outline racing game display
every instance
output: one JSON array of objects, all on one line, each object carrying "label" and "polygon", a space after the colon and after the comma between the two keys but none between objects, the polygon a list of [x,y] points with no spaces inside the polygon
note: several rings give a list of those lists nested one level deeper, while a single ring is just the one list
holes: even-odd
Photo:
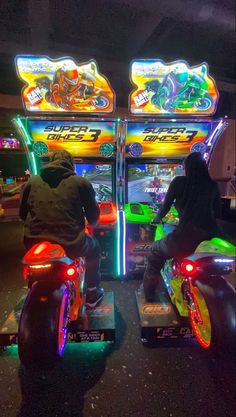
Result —
[{"label": "racing game display", "polygon": [[19,149],[20,147],[20,141],[18,139],[14,138],[12,138],[0,137],[0,149]]},{"label": "racing game display", "polygon": [[81,163],[75,163],[75,170],[78,176],[85,177],[92,185],[96,193],[96,200],[99,202],[112,201],[112,164],[103,164],[89,163],[85,164]]},{"label": "racing game display", "polygon": [[148,163],[146,164],[128,164],[128,200],[130,203],[134,202],[147,203],[152,204],[150,205],[161,203],[164,199],[170,183],[174,177],[183,174],[183,166],[179,163],[157,164],[159,163]]}]

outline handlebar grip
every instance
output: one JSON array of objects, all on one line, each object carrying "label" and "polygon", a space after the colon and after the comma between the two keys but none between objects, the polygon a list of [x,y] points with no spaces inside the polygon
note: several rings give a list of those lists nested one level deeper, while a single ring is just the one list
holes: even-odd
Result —
[{"label": "handlebar grip", "polygon": [[164,224],[162,220],[161,221],[155,222],[156,221],[151,221],[150,224],[152,226],[157,226],[159,224]]}]

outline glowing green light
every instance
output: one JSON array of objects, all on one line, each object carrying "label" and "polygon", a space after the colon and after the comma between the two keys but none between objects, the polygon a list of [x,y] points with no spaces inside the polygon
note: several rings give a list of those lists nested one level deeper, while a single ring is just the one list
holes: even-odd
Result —
[{"label": "glowing green light", "polygon": [[229,248],[233,246],[234,245],[232,245],[228,242],[220,238],[215,238],[213,239],[215,244],[221,246],[226,247],[224,248]]},{"label": "glowing green light", "polygon": [[100,356],[107,355],[108,352],[111,346],[111,342],[107,341],[93,341],[95,342],[74,343],[67,343],[66,348],[65,354],[68,355],[72,355],[75,357],[79,356],[78,357],[80,358],[89,356],[94,359],[97,357],[99,358]]},{"label": "glowing green light", "polygon": [[157,241],[155,240],[160,240],[166,236],[165,233],[164,228],[162,224],[157,224],[157,227],[156,227],[154,240]]},{"label": "glowing green light", "polygon": [[29,152],[29,158],[31,163],[31,167],[32,175],[37,175],[37,166],[34,154],[33,152]]},{"label": "glowing green light", "polygon": [[31,142],[31,138],[26,129],[24,125],[19,117],[18,116],[15,120],[16,123],[19,129],[22,134],[22,136],[24,140],[27,145],[31,145],[32,141]]},{"label": "glowing green light", "polygon": [[14,357],[18,356],[18,345],[16,344],[8,346],[7,345],[6,349],[3,354],[5,356],[14,356]]},{"label": "glowing green light", "polygon": [[236,247],[232,244],[229,242],[217,237],[215,237],[208,241],[201,242],[197,249],[196,248],[196,253],[204,252],[213,253],[217,253],[228,256],[235,256],[236,254]]}]

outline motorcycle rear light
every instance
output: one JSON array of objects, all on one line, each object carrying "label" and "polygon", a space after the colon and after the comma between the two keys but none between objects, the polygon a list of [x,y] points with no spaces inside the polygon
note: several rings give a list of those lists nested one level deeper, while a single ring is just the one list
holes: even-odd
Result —
[{"label": "motorcycle rear light", "polygon": [[24,266],[23,271],[23,276],[26,281],[29,277],[30,273],[30,272],[28,264],[27,266]]},{"label": "motorcycle rear light", "polygon": [[184,275],[190,275],[190,276],[195,274],[196,270],[196,266],[194,262],[190,261],[183,261],[181,265],[181,273]]},{"label": "motorcycle rear light", "polygon": [[38,264],[34,265],[28,265],[24,266],[23,271],[23,276],[25,280],[29,279],[29,278],[32,273],[33,272],[44,271],[50,269],[52,265],[50,264]]},{"label": "motorcycle rear light", "polygon": [[41,270],[48,269],[53,265],[49,264],[40,264],[36,265],[29,265],[29,268],[33,270]]},{"label": "motorcycle rear light", "polygon": [[33,252],[35,254],[33,255],[37,255],[39,254],[43,251],[49,246],[47,242],[44,242],[40,244],[36,246],[36,247]]},{"label": "motorcycle rear light", "polygon": [[66,270],[65,272],[67,277],[72,278],[77,274],[77,270],[75,266],[69,266]]}]

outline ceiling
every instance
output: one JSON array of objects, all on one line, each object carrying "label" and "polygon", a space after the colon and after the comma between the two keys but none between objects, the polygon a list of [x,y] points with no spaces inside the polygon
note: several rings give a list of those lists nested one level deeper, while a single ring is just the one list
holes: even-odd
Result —
[{"label": "ceiling", "polygon": [[236,76],[235,71],[235,0],[86,0],[2,0],[0,6],[0,94],[20,94],[22,84],[17,78],[14,66],[14,57],[18,54],[40,54],[55,58],[70,56],[81,63],[93,57],[98,63],[100,70],[110,81],[117,94],[117,106],[127,107],[128,94],[132,88],[129,79],[129,62],[135,58],[160,58],[167,62],[179,59],[186,59],[191,66],[205,61],[209,63],[210,73],[216,80],[221,96],[219,112],[233,116],[235,108]]}]

